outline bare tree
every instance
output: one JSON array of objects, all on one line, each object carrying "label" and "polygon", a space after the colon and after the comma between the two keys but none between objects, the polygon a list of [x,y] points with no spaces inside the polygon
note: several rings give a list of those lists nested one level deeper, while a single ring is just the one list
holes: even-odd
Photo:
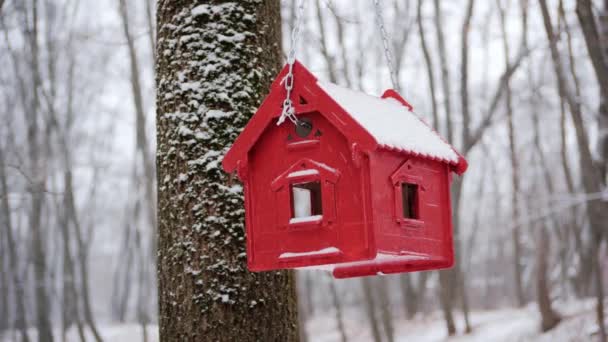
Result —
[{"label": "bare tree", "polygon": [[372,334],[374,342],[382,342],[382,338],[380,324],[378,320],[376,309],[376,300],[374,294],[372,282],[369,277],[364,277],[361,281],[363,292],[364,305],[366,314],[371,326]]},{"label": "bare tree", "polygon": [[22,278],[18,269],[18,255],[16,249],[16,242],[13,233],[13,227],[8,196],[9,192],[6,173],[5,156],[2,147],[0,147],[0,185],[2,188],[2,192],[0,192],[0,208],[2,211],[2,215],[0,215],[3,219],[2,226],[4,229],[4,235],[6,240],[8,261],[12,278],[13,290],[15,294],[14,299],[16,310],[16,327],[19,331],[22,342],[29,342],[30,340],[26,330],[27,326],[26,315],[25,296]]},{"label": "bare tree", "polygon": [[26,29],[26,35],[30,49],[31,57],[30,61],[32,95],[26,113],[28,148],[29,167],[32,181],[30,216],[30,227],[32,235],[32,255],[35,276],[34,289],[36,296],[36,319],[38,330],[38,341],[53,341],[52,328],[51,330],[49,301],[46,287],[47,281],[47,271],[45,253],[44,238],[42,234],[42,211],[46,177],[44,163],[40,149],[43,143],[39,140],[41,128],[39,90],[41,86],[41,78],[39,69],[38,14],[38,1],[34,0],[29,14],[25,8],[24,18],[31,18]]},{"label": "bare tree", "polygon": [[604,0],[603,5],[599,18],[599,30],[592,9],[592,4],[590,0],[577,0],[576,7],[576,11],[586,44],[589,56],[593,66],[600,90],[601,99],[599,108],[598,133],[597,143],[598,149],[599,164],[602,174],[602,179],[605,184],[605,178],[608,172],[608,70],[608,61],[606,55],[608,51],[608,1]]},{"label": "bare tree", "polygon": [[437,99],[435,82],[434,69],[434,64],[430,53],[425,34],[422,15],[423,0],[419,0],[417,7],[417,21],[419,33],[419,36],[424,57],[429,85],[432,109],[433,127],[437,132],[439,129],[439,120]]},{"label": "bare tree", "polygon": [[[517,219],[520,217],[519,208],[520,202],[519,195],[520,191],[519,180],[519,169],[515,138],[513,100],[510,82],[507,81],[505,87],[505,102],[508,126],[509,146],[511,166],[511,207],[513,218]],[[522,276],[523,271],[521,261],[522,257],[521,234],[519,227],[515,227],[512,231],[513,255],[513,263],[514,267],[513,271],[515,286],[516,297],[518,306],[524,306],[526,301],[524,294]],[[506,13],[507,9],[501,0],[497,0],[498,4],[501,30],[503,37],[503,50],[505,57],[505,65],[507,68],[510,64],[510,56],[509,37],[506,30]]]},{"label": "bare tree", "polygon": [[333,279],[329,279],[328,282],[335,312],[335,316],[338,330],[340,333],[340,338],[342,342],[347,342],[348,338],[344,324],[343,317],[343,310],[341,301],[340,296],[336,287],[335,281]]},{"label": "bare tree", "polygon": [[[548,39],[560,96],[564,98],[568,105],[575,128],[579,151],[579,160],[583,187],[587,193],[596,193],[602,191],[602,176],[593,161],[589,145],[589,139],[584,124],[580,102],[575,97],[564,71],[556,42],[557,37],[554,32],[546,0],[539,0],[546,34]],[[591,200],[586,204],[593,240],[592,247],[593,263],[595,270],[595,282],[597,297],[597,317],[600,330],[600,339],[606,342],[606,333],[604,325],[603,292],[601,265],[599,261],[599,253],[606,222],[608,222],[608,210],[606,210],[606,204],[599,200]]]},{"label": "bare tree", "polygon": [[390,306],[389,293],[387,282],[387,278],[376,278],[376,289],[379,297],[380,305],[380,309],[381,319],[383,327],[384,332],[388,342],[394,342],[394,332],[393,319]]},{"label": "bare tree", "polygon": [[327,68],[330,81],[336,83],[337,81],[337,73],[335,69],[335,64],[334,59],[329,50],[327,44],[327,35],[325,27],[325,20],[323,16],[323,12],[321,6],[320,0],[316,0],[315,4],[317,24],[319,28],[320,34],[319,41],[321,54],[326,62],[326,66]]}]

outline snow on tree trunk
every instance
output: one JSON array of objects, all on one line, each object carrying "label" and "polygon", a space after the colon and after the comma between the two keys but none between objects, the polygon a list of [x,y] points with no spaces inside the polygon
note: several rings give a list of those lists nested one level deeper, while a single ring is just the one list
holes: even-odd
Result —
[{"label": "snow on tree trunk", "polygon": [[298,339],[296,300],[293,273],[287,272],[250,273],[246,267],[243,191],[235,176],[224,174],[220,165],[224,154],[248,121],[267,92],[272,78],[279,70],[281,58],[280,4],[278,0],[223,1],[159,0],[157,18],[157,137],[159,247],[158,258],[160,338],[165,341],[294,341]]}]

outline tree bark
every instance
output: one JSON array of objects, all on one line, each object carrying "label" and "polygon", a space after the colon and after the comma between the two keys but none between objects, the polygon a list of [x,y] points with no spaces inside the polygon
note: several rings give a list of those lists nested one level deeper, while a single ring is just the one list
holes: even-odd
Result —
[{"label": "tree bark", "polygon": [[159,243],[158,258],[160,339],[164,341],[298,341],[297,308],[293,271],[250,273],[246,267],[243,199],[242,188],[233,175],[226,175],[220,168],[221,159],[261,102],[272,79],[279,72],[281,53],[280,5],[278,0],[240,1],[160,0],[157,7],[157,135],[158,201]]}]

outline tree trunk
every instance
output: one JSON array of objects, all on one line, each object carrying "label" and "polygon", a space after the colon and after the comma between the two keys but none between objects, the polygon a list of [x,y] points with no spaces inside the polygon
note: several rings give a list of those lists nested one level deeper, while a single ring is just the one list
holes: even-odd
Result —
[{"label": "tree trunk", "polygon": [[447,139],[449,141],[453,141],[453,133],[451,109],[451,97],[450,78],[448,66],[448,59],[443,29],[443,24],[441,6],[439,0],[434,0],[434,6],[435,14],[434,19],[435,23],[436,37],[438,46],[440,66],[441,66],[441,80],[445,110],[445,116]]},{"label": "tree trunk", "polygon": [[8,264],[10,271],[14,294],[14,300],[16,311],[15,323],[21,337],[21,342],[29,342],[30,340],[26,330],[27,329],[25,297],[24,288],[18,265],[18,257],[16,249],[16,242],[13,233],[13,228],[11,214],[11,209],[9,204],[8,195],[9,191],[8,187],[7,178],[5,171],[5,156],[1,147],[0,150],[0,184],[1,188],[0,197],[0,218],[4,218],[0,223],[0,228],[5,229],[5,234],[8,258]]},{"label": "tree trunk", "polygon": [[40,133],[39,126],[40,121],[39,114],[39,89],[42,83],[39,69],[38,36],[38,1],[34,0],[31,9],[31,27],[28,27],[28,35],[31,55],[32,97],[28,112],[26,116],[29,166],[32,171],[32,183],[30,215],[31,241],[31,250],[34,269],[34,290],[36,301],[36,323],[38,331],[38,341],[43,342],[53,341],[50,317],[50,305],[47,290],[47,270],[44,244],[46,240],[43,235],[42,220],[42,212],[46,179],[40,150],[42,145],[39,138]]},{"label": "tree trunk", "polygon": [[386,278],[382,277],[375,279],[377,286],[380,302],[380,310],[384,331],[388,342],[394,342],[394,333],[393,320],[390,305],[389,295],[389,291]]},{"label": "tree trunk", "polygon": [[597,158],[604,182],[608,169],[608,67],[608,61],[606,56],[608,48],[608,1],[604,0],[602,9],[598,20],[599,25],[596,24],[592,9],[592,4],[591,0],[577,0],[576,12],[582,29],[588,51],[600,89],[600,97],[601,97],[599,109],[597,146],[598,148]]},{"label": "tree trunk", "polygon": [[[507,79],[505,89],[505,100],[508,124],[509,149],[509,153],[511,165],[511,204],[512,216],[514,220],[518,220],[520,216],[519,211],[519,172],[518,157],[516,149],[515,133],[514,124],[511,85]],[[523,288],[522,273],[523,273],[521,260],[522,256],[521,245],[521,235],[519,227],[515,226],[512,230],[513,264],[514,285],[517,304],[520,307],[524,306],[526,301]],[[505,9],[501,0],[498,0],[498,4],[500,17],[500,24],[503,37],[503,51],[505,55],[505,65],[507,69],[510,64],[510,49],[506,27]]]},{"label": "tree trunk", "polygon": [[[12,328],[9,322],[9,310],[11,309],[10,304],[9,298],[10,294],[9,279],[9,267],[5,261],[9,259],[5,255],[7,250],[6,246],[4,233],[2,229],[0,229],[0,340],[4,335],[5,331]],[[0,196],[4,196],[3,195],[0,191]]]},{"label": "tree trunk", "polygon": [[331,277],[328,280],[330,291],[335,312],[336,321],[338,330],[340,332],[341,342],[347,342],[348,339],[344,325],[343,317],[343,313],[341,301],[333,277]]},{"label": "tree trunk", "polygon": [[600,239],[600,241],[593,241],[593,254],[595,273],[596,306],[596,314],[599,331],[600,339],[601,342],[607,342],[607,334],[605,326],[604,299],[604,292],[603,277],[601,257],[601,247],[602,243]]},{"label": "tree trunk", "polygon": [[369,277],[364,277],[361,281],[362,286],[363,290],[364,304],[366,314],[372,330],[372,335],[375,342],[382,342],[381,331],[376,312],[376,302],[373,291],[372,282]]},{"label": "tree trunk", "polygon": [[308,320],[308,311],[306,307],[310,301],[310,298],[304,294],[307,292],[302,287],[308,286],[302,276],[311,272],[296,272],[295,276],[296,278],[296,291],[297,295],[298,311],[298,324],[300,328],[299,331],[299,342],[308,342],[307,322]]},{"label": "tree trunk", "polygon": [[279,72],[281,52],[280,4],[278,0],[241,1],[159,0],[157,16],[157,142],[159,245],[158,255],[159,301],[159,327],[161,341],[298,341],[297,308],[293,271],[250,273],[246,267],[243,198],[242,187],[233,175],[227,175],[219,168],[222,157],[263,99],[273,78]]},{"label": "tree trunk", "polygon": [[89,245],[86,244],[82,234],[82,228],[78,216],[74,199],[74,193],[72,175],[69,170],[65,174],[66,192],[65,190],[66,208],[68,214],[68,218],[71,220],[77,245],[78,269],[81,282],[81,289],[83,305],[83,311],[85,320],[91,330],[94,337],[95,341],[100,342],[103,340],[98,330],[94,319],[93,310],[90,301],[88,262],[89,251],[87,249]]},{"label": "tree trunk", "polygon": [[432,108],[433,126],[434,130],[439,131],[439,120],[437,100],[436,91],[433,60],[432,60],[425,36],[425,32],[424,27],[422,20],[422,8],[423,0],[418,0],[417,9],[417,22],[419,33],[419,37],[425,61],[427,76],[429,83],[429,88]]},{"label": "tree trunk", "polygon": [[440,293],[440,303],[446,324],[447,334],[451,336],[456,334],[456,328],[453,313],[453,302],[452,298],[454,294],[454,288],[455,282],[453,279],[453,272],[446,270],[442,271],[439,271],[439,279],[440,285],[439,289]]},{"label": "tree trunk", "polygon": [[[592,156],[589,145],[589,138],[586,131],[580,103],[573,93],[565,75],[556,42],[557,38],[554,33],[549,11],[545,0],[539,0],[546,34],[548,39],[555,73],[557,80],[559,93],[566,101],[569,107],[574,125],[579,151],[579,161],[581,172],[581,179],[585,192],[590,194],[602,191],[603,187],[603,177],[594,162]],[[586,206],[593,242],[599,246],[601,243],[602,237],[605,233],[608,220],[608,204],[599,200],[592,200],[587,202]],[[598,324],[600,330],[602,341],[606,341],[606,336],[603,319],[603,312],[598,309],[597,316]],[[596,289],[598,293],[598,308],[603,306],[601,293],[602,289]],[[581,13],[580,2],[577,5],[577,13]],[[597,267],[596,273],[601,275],[601,267]],[[599,260],[594,260],[594,264],[598,265]],[[594,259],[598,254],[594,249]]]},{"label": "tree trunk", "polygon": [[537,302],[541,318],[541,330],[545,332],[553,328],[559,323],[560,319],[559,315],[554,311],[551,304],[550,289],[548,277],[548,272],[549,264],[548,260],[550,251],[550,238],[546,230],[545,223],[541,222],[538,227],[536,272],[537,280],[536,284],[537,294]]},{"label": "tree trunk", "polygon": [[403,306],[405,310],[406,318],[413,319],[418,310],[418,298],[413,284],[412,283],[414,279],[412,275],[408,273],[400,275],[400,279],[401,289],[403,301]]}]

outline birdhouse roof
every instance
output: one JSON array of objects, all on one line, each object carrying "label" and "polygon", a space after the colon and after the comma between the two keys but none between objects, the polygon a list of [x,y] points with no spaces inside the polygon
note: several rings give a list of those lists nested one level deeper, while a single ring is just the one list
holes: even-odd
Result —
[{"label": "birdhouse roof", "polygon": [[[446,141],[414,112],[412,106],[395,91],[390,88],[380,97],[349,89],[329,82],[320,81],[296,60],[294,67],[294,93],[305,97],[309,103],[305,105],[296,104],[296,114],[314,109],[318,111],[337,127],[348,138],[359,145],[363,150],[386,149],[436,160],[449,164],[454,172],[461,174],[465,172],[468,166],[466,160]],[[272,120],[280,115],[280,104],[285,96],[282,81],[287,72],[287,65],[273,83],[270,94],[226,155],[223,162],[224,168],[228,171],[233,171],[237,166],[237,161],[244,159],[243,153],[248,152],[262,132]],[[277,107],[269,114],[263,111],[264,106],[271,104]]]},{"label": "birdhouse roof", "polygon": [[436,159],[452,164],[458,164],[461,157],[450,144],[413,112],[412,107],[393,90],[388,90],[381,98],[339,86],[329,82],[318,81],[317,84],[330,96],[367,131],[373,136],[381,147],[398,150]]}]

